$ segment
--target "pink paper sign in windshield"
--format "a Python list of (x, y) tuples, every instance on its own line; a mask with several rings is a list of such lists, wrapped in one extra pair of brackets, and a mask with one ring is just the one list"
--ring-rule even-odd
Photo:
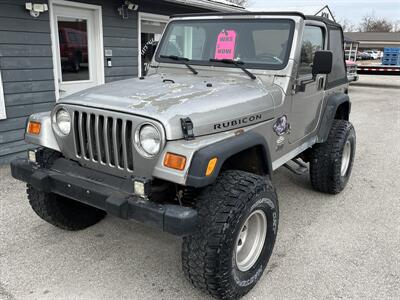
[(235, 50), (237, 33), (233, 30), (223, 30), (218, 36), (217, 41), (215, 57), (215, 59), (221, 60), (224, 59), (229, 59), (233, 60), (235, 56)]

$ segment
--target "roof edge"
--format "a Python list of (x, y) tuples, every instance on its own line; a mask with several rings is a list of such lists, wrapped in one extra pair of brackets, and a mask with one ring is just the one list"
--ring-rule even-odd
[(305, 15), (298, 11), (269, 11), (265, 12), (261, 11), (241, 11), (237, 12), (230, 12), (226, 13), (222, 12), (203, 13), (181, 14), (172, 15), (171, 18), (193, 17), (222, 16), (244, 16), (242, 15), (255, 16), (263, 15), (270, 16), (295, 16), (300, 17), (305, 20), (310, 20), (319, 21), (324, 23), (330, 26), (341, 27), (341, 25), (329, 19), (322, 17), (311, 15)]
[(188, 6), (192, 6), (200, 8), (208, 9), (212, 9), (216, 10), (220, 12), (244, 12), (246, 11), (244, 7), (238, 6), (232, 3), (232, 6), (231, 4), (227, 4), (220, 2), (216, 2), (204, 0), (167, 0), (165, 1)]
[(252, 16), (263, 15), (269, 15), (274, 16), (278, 15), (291, 16), (298, 16), (304, 19), (306, 19), (306, 17), (303, 13), (294, 11), (292, 12), (284, 11), (278, 12), (280, 11), (272, 12), (263, 12), (259, 11), (255, 12), (245, 11), (242, 10), (237, 12), (220, 13), (216, 12), (207, 13), (203, 13), (181, 14), (176, 14), (171, 16), (171, 18), (186, 17), (199, 17), (206, 16), (204, 17), (211, 16), (209, 17), (216, 16), (226, 16), (247, 15)]

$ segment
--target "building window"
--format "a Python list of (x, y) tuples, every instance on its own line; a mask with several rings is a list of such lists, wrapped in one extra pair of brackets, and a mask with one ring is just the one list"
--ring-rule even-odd
[(6, 119), (5, 103), (4, 98), (3, 84), (2, 81), (1, 70), (0, 72), (0, 120)]

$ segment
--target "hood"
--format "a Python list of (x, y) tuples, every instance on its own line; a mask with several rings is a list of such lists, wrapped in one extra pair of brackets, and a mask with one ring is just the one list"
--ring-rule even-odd
[[(164, 126), (167, 139), (172, 140), (183, 138), (180, 119), (188, 117), (193, 121), (195, 137), (242, 127), (264, 121), (274, 117), (274, 97), (283, 97), (280, 88), (267, 80), (251, 80), (244, 76), (236, 75), (225, 77), (221, 75), (211, 76), (197, 76), (186, 74), (162, 75), (156, 74), (142, 79), (131, 79), (110, 83), (83, 91), (61, 99), (60, 103), (84, 106), (116, 111), (150, 118), (161, 122)], [(275, 99), (278, 103), (281, 99)]]

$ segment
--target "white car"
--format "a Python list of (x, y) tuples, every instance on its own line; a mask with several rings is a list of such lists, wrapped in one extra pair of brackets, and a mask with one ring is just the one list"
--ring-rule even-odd
[(379, 51), (368, 50), (370, 51), (366, 51), (366, 53), (368, 53), (372, 58), (373, 59), (375, 60), (380, 58), (380, 56), (378, 52)]

